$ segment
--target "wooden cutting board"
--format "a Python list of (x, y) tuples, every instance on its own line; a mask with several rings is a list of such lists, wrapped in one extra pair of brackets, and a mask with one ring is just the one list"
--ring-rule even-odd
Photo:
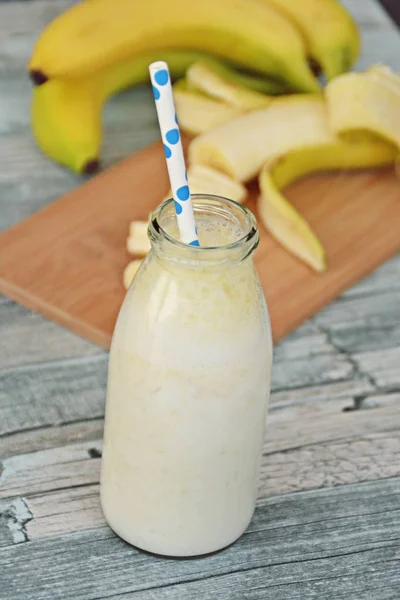
[[(4, 233), (0, 237), (0, 292), (105, 347), (109, 346), (116, 318), (125, 293), (122, 283), (122, 272), (130, 258), (125, 248), (129, 222), (135, 219), (146, 219), (149, 211), (157, 205), (168, 189), (165, 162), (160, 144), (155, 144), (96, 177)], [(318, 175), (299, 181), (287, 190), (287, 194), (297, 208), (308, 220), (326, 247), (329, 267), (325, 274), (318, 275), (282, 249), (260, 225), (261, 239), (255, 260), (270, 309), (274, 338), (278, 340), (332, 300), (342, 291), (370, 272), (400, 249), (400, 183), (392, 169), (374, 171)], [(249, 207), (255, 210), (256, 187), (250, 193)]]

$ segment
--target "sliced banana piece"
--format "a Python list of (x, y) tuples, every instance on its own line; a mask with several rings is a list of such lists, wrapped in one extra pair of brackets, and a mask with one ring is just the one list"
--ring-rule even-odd
[(231, 81), (225, 77), (205, 61), (199, 61), (190, 66), (186, 74), (186, 78), (189, 86), (203, 93), (212, 98), (222, 101), (245, 111), (263, 108), (271, 103), (272, 98), (264, 94), (249, 89)]
[(138, 270), (142, 263), (142, 260), (137, 259), (132, 261), (125, 267), (123, 275), (123, 283), (125, 288), (128, 289), (130, 286)]
[(147, 232), (149, 223), (146, 221), (131, 221), (129, 231), (129, 236), (127, 240), (127, 248), (128, 252), (134, 255), (143, 256), (147, 255), (150, 250), (151, 246), (148, 237)]
[[(188, 183), (190, 188), (191, 194), (209, 194), (221, 196), (240, 203), (245, 201), (247, 194), (247, 189), (239, 182), (218, 171), (206, 166), (200, 165), (191, 165), (188, 169), (187, 173), (188, 177)], [(170, 189), (165, 199), (171, 198), (172, 194)]]
[(242, 182), (248, 181), (258, 174), (266, 161), (294, 149), (319, 143), (328, 143), (334, 140), (334, 136), (329, 127), (326, 107), (322, 95), (296, 95), (276, 99), (267, 108), (243, 114), (216, 128), (201, 135), (190, 143), (189, 156), (191, 164), (201, 164), (223, 172), (232, 178)]
[(335, 79), (327, 85), (325, 92), (327, 101), (329, 118), (333, 131), (338, 134), (343, 134), (357, 130), (369, 131), (384, 138), (400, 147), (400, 88), (399, 77), (386, 68), (376, 66), (363, 73), (349, 73)]
[(211, 98), (195, 90), (190, 90), (184, 84), (174, 85), (174, 95), (176, 111), (181, 129), (191, 135), (195, 136), (213, 129), (221, 124), (227, 122), (240, 114), (244, 111), (236, 107), (230, 106), (223, 102)]

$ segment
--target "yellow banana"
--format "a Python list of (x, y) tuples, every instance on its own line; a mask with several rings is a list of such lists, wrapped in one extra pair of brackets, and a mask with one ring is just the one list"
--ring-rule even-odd
[(191, 163), (205, 165), (220, 170), (238, 181), (245, 182), (256, 176), (266, 161), (296, 148), (312, 145), (332, 142), (334, 137), (329, 128), (325, 105), (322, 95), (295, 95), (275, 99), (267, 108), (241, 115), (198, 137), (190, 143), (189, 156)]
[(185, 0), (147, 0), (143, 2), (128, 0), (96, 0), (96, 2), (82, 2), (73, 6), (55, 19), (47, 26), (35, 45), (29, 65), (33, 77), (40, 81), (50, 78), (80, 77), (91, 74), (116, 62), (150, 50), (161, 51), (168, 49), (189, 49), (202, 51), (225, 58), (241, 66), (284, 82), (297, 91), (317, 91), (320, 87), (307, 62), (304, 42), (296, 26), (272, 6), (258, 0), (205, 0), (189, 3)]
[(360, 35), (357, 25), (350, 14), (338, 0), (262, 0), (281, 10), (298, 26), (303, 35), (306, 42), (309, 55), (322, 70), (328, 80), (349, 70), (358, 58), (360, 51)]
[(322, 245), (308, 224), (282, 194), (280, 190), (300, 177), (310, 173), (335, 169), (353, 169), (380, 166), (393, 163), (396, 155), (396, 148), (384, 141), (364, 133), (350, 135), (347, 139), (337, 139), (330, 144), (317, 145), (298, 149), (276, 158), (266, 163), (259, 176), (259, 182), (261, 194), (257, 205), (259, 217), (265, 226), (271, 233), (285, 248), (317, 271), (323, 271), (326, 267), (325, 251)]
[[(41, 150), (54, 160), (78, 173), (91, 173), (98, 169), (101, 140), (101, 112), (104, 102), (113, 94), (129, 86), (148, 81), (148, 63), (160, 59), (160, 52), (151, 52), (120, 62), (89, 77), (64, 80), (53, 79), (34, 88), (31, 109), (31, 118), (33, 135)], [(185, 51), (169, 51), (162, 54), (168, 61), (172, 76), (182, 76), (192, 63), (205, 58), (201, 53)], [(231, 77), (235, 80), (236, 74), (225, 67), (231, 73)], [(217, 60), (212, 63), (218, 65)]]
[(329, 117), (332, 128), (336, 133), (345, 134), (350, 131), (361, 130), (369, 131), (384, 138), (400, 147), (400, 77), (387, 69), (376, 66), (362, 73), (350, 73), (337, 78), (326, 87), (326, 95)]

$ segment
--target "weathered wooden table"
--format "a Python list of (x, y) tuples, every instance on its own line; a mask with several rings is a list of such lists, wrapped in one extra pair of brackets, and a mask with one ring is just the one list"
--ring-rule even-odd
[[(259, 504), (251, 527), (237, 544), (219, 554), (198, 560), (170, 561), (151, 557), (128, 546), (107, 529), (99, 507), (98, 488), (107, 359), (106, 352), (3, 297), (0, 302), (0, 599), (5, 600), (106, 599), (263, 599), (399, 600), (400, 592), (400, 258), (395, 258), (350, 290), (276, 347), (271, 408), (263, 457)], [(29, 135), (29, 83), (23, 69), (36, 35), (49, 19), (69, 4), (66, 0), (38, 1), (0, 4), (0, 228), (12, 225), (79, 183), (79, 179), (45, 160), (36, 149)], [(158, 137), (152, 102), (146, 89), (138, 89), (116, 98), (106, 110), (107, 131), (105, 154), (108, 165)], [(375, 0), (346, 0), (362, 27), (365, 48), (360, 67), (381, 59), (400, 71), (400, 35)]]

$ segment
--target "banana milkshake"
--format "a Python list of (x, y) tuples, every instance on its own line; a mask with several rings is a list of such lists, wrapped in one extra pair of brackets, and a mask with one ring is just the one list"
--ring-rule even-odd
[(266, 305), (251, 256), (258, 242), (255, 219), (247, 209), (235, 203), (213, 196), (194, 196), (194, 206), (200, 249), (179, 243), (172, 200), (167, 201), (154, 214), (149, 230), (152, 249), (135, 278), (120, 312), (114, 334), (110, 355), (104, 445), (101, 479), (101, 502), (106, 519), (116, 533), (131, 544), (154, 553), (173, 556), (199, 555), (223, 548), (238, 538), (246, 528), (254, 511), (268, 397), (271, 361), (271, 335)]

